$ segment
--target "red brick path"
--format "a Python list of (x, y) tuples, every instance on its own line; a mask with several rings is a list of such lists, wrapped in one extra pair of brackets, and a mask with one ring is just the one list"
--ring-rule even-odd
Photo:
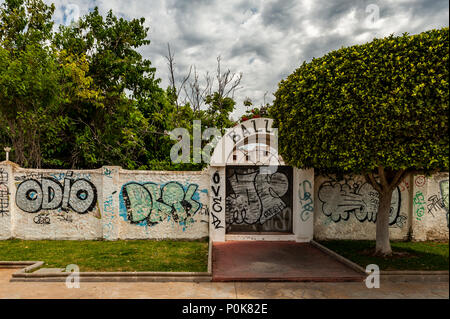
[(231, 241), (223, 243), (213, 243), (213, 281), (304, 281), (327, 282), (358, 281), (363, 281), (363, 276), (359, 273), (307, 243), (283, 242), (251, 241)]

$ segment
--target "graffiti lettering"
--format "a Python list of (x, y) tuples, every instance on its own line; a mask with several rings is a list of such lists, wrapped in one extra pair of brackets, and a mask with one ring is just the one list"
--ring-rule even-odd
[(10, 196), (8, 185), (7, 187), (8, 177), (8, 173), (3, 170), (3, 168), (0, 168), (0, 216), (5, 216), (9, 214), (9, 194)]
[(430, 196), (428, 199), (428, 203), (427, 207), (428, 211), (433, 217), (435, 217), (433, 213), (433, 212), (444, 211), (446, 214), (447, 224), (449, 227), (449, 197), (448, 186), (449, 182), (448, 180), (444, 180), (439, 183), (440, 190), (440, 194), (439, 195), (435, 194)]
[(70, 178), (64, 178), (64, 186), (57, 180), (51, 177), (42, 177), (40, 181), (33, 179), (28, 179), (23, 181), (18, 185), (16, 195), (16, 204), (22, 210), (29, 213), (36, 213), (42, 210), (54, 210), (60, 208), (64, 211), (72, 210), (80, 214), (84, 214), (93, 210), (97, 201), (97, 192), (95, 187), (90, 181), (83, 178), (74, 180)]
[(298, 194), (302, 211), (300, 216), (302, 221), (304, 222), (308, 220), (313, 213), (314, 210), (313, 205), (313, 200), (311, 194), (308, 190), (311, 190), (312, 186), (310, 181), (306, 180), (304, 181), (299, 186), (299, 194)]
[(216, 171), (213, 175), (211, 188), (213, 192), (213, 200), (211, 216), (211, 222), (215, 229), (219, 229), (224, 228), (221, 224), (221, 220), (220, 219), (214, 212), (218, 214), (222, 213), (223, 208), (221, 204), (222, 200), (222, 196), (219, 196), (220, 192), (220, 175), (218, 171)]
[(214, 229), (219, 229), (224, 228), (221, 224), (221, 220), (215, 215), (211, 212), (212, 221), (212, 225), (216, 228)]
[[(288, 177), (284, 172), (280, 171), (265, 170), (263, 167), (251, 168), (230, 168), (230, 174), (227, 173), (227, 181), (229, 189), (227, 187), (226, 210), (227, 225), (263, 225), (269, 220), (287, 210), (291, 211), (291, 199), (289, 190), (290, 184)], [(289, 230), (290, 226), (290, 216), (285, 216), (289, 220), (286, 224), (287, 228), (283, 231)]]
[(161, 187), (156, 184), (151, 182), (142, 184), (134, 182), (131, 182), (124, 185), (121, 192), (121, 196), (126, 208), (126, 220), (133, 224), (144, 223), (151, 226), (170, 218), (181, 225), (184, 226), (195, 221), (191, 217), (200, 209), (201, 205), (196, 199), (198, 195), (197, 191), (198, 185), (190, 184), (186, 189), (179, 182), (170, 182)]
[(50, 224), (50, 220), (49, 213), (40, 213), (33, 218), (33, 222), (37, 224), (46, 225)]
[(425, 199), (423, 194), (421, 193), (423, 192), (417, 191), (413, 199), (413, 206), (415, 207), (414, 210), (416, 217), (416, 219), (420, 221), (423, 216), (424, 216), (425, 212)]
[[(365, 182), (360, 184), (351, 180), (340, 182), (325, 181), (319, 188), (318, 198), (322, 203), (322, 211), (326, 216), (330, 217), (332, 221), (336, 222), (349, 220), (352, 213), (358, 221), (363, 222), (367, 221), (375, 223), (379, 204), (379, 194), (375, 191), (371, 185)], [(392, 194), (391, 207), (389, 221), (389, 225), (402, 228), (407, 217), (400, 215), (401, 197), (399, 187)]]
[(441, 196), (444, 208), (446, 211), (446, 216), (448, 227), (450, 227), (449, 220), (449, 180), (444, 180), (440, 182), (440, 188)]
[(58, 213), (56, 216), (60, 222), (61, 221), (70, 223), (74, 222), (73, 221), (72, 215), (71, 217), (68, 213)]

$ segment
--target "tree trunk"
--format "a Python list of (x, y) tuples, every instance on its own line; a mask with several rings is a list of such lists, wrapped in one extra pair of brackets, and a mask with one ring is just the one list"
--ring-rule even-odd
[(384, 190), (379, 193), (379, 204), (376, 223), (376, 249), (375, 254), (384, 256), (391, 255), (392, 253), (389, 236), (389, 218), (391, 206), (392, 190)]

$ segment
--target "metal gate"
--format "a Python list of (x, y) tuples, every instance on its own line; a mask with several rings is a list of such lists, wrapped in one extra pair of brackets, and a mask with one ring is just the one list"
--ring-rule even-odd
[(292, 233), (293, 181), (293, 169), (289, 166), (226, 166), (226, 233)]

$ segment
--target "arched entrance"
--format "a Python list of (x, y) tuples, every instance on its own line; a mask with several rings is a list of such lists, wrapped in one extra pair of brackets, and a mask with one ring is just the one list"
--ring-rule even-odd
[[(273, 127), (273, 120), (266, 118), (257, 118), (243, 122), (228, 130), (216, 146), (210, 162), (211, 190), (210, 195), (210, 241), (244, 240), (261, 240), (309, 242), (313, 236), (313, 222), (314, 170), (301, 170), (288, 166), (278, 153), (278, 138), (277, 129)], [(302, 213), (301, 198), (308, 197), (307, 218)]]

